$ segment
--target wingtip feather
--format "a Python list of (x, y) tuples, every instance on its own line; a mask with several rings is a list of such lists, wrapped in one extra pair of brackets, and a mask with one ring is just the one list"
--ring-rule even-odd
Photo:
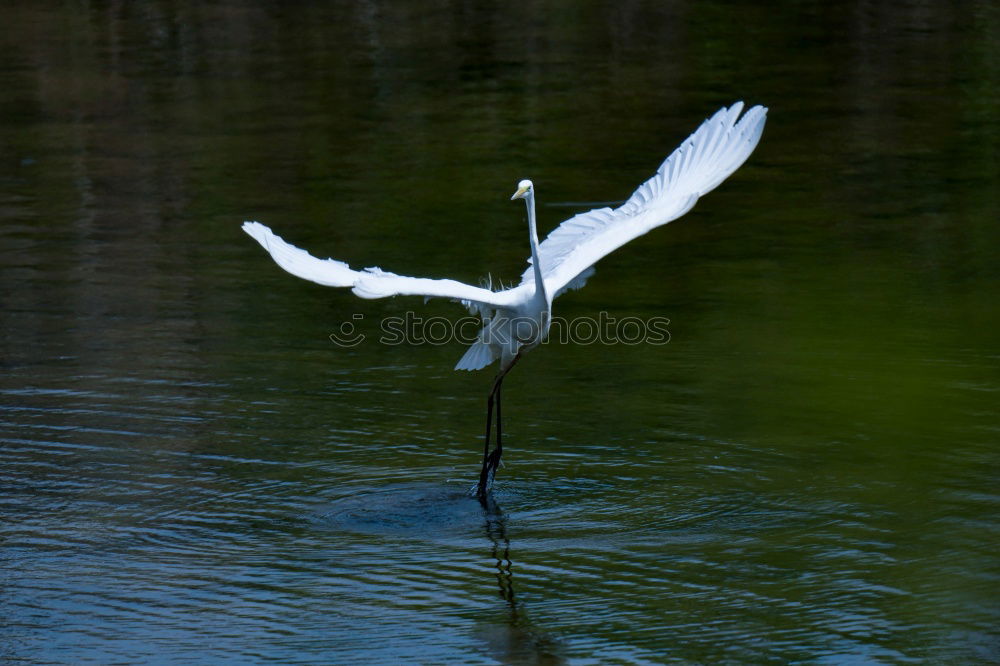
[(318, 259), (304, 250), (288, 243), (266, 226), (256, 221), (245, 221), (241, 228), (261, 245), (281, 268), (296, 276), (325, 286), (340, 287), (352, 287), (358, 274), (345, 263), (334, 259)]

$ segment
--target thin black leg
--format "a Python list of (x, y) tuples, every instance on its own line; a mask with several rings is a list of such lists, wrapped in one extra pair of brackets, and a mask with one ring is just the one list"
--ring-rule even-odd
[[(501, 390), (502, 382), (506, 374), (520, 358), (519, 353), (507, 368), (501, 371), (496, 378), (487, 401), (487, 420), (484, 444), (484, 456), (479, 481), (477, 487), (477, 495), (483, 499), (487, 494), (493, 477), (498, 467), (502, 454), (501, 398)], [(496, 404), (497, 427), (496, 434), (497, 447), (490, 453), (490, 438), (492, 425), (494, 400)]]
[(489, 477), (490, 439), (491, 431), (494, 394), (492, 390), (488, 397), (487, 404), (487, 415), (484, 445), (484, 452), (480, 477), (477, 488), (477, 494), (481, 497), (485, 496), (489, 485)]
[(496, 441), (497, 445), (496, 464), (498, 467), (502, 454), (502, 437), (501, 414), (501, 402), (502, 376), (501, 381), (497, 383), (496, 392)]

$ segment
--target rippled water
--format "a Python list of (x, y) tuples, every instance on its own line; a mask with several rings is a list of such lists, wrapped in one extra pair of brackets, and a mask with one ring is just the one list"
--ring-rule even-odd
[[(756, 9), (717, 3), (558, 3), (504, 7), (451, 2), (296, 6), (169, 2), (3, 6), (0, 15), (0, 296), (0, 662), (9, 663), (231, 662), (236, 663), (993, 663), (999, 660), (997, 588), (1000, 276), (998, 254), (997, 10), (989, 3), (822, 4)], [(587, 288), (559, 299), (556, 315), (669, 316), (671, 342), (662, 346), (548, 345), (526, 357), (505, 383), (505, 459), (492, 500), (483, 506), (466, 492), (476, 478), (488, 372), (452, 373), (461, 345), (377, 345), (380, 318), (411, 306), (420, 316), (460, 317), (453, 304), (365, 301), (285, 275), (238, 227), (254, 217), (314, 252), (408, 274), (512, 280), (528, 255), (522, 210), (505, 200), (522, 176), (536, 181), (543, 233), (587, 202), (623, 199), (705, 115), (739, 98), (772, 108), (762, 144), (744, 168), (684, 218), (602, 261)], [(327, 338), (344, 321), (356, 322), (369, 341), (347, 350)]]

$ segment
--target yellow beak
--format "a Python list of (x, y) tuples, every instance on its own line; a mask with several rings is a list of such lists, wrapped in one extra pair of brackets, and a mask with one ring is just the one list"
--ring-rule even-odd
[(530, 187), (524, 186), (523, 187), (519, 187), (517, 191), (512, 195), (511, 200), (519, 199), (524, 197)]

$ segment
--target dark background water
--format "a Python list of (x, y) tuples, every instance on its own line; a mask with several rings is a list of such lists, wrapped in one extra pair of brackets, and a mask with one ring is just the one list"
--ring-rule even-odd
[[(600, 2), (206, 3), (6, 2), (0, 10), (0, 462), (0, 660), (11, 663), (259, 662), (556, 663), (992, 663), (1000, 660), (997, 570), (1000, 372), (998, 103), (1000, 12), (993, 2), (793, 3), (756, 7), (720, 2)], [(256, 218), (317, 254), (414, 275), (515, 280), (528, 253), (522, 207), (506, 201), (520, 177), (536, 181), (542, 233), (588, 203), (623, 200), (704, 117), (739, 98), (771, 107), (762, 143), (746, 165), (686, 217), (615, 252), (586, 287), (557, 301), (558, 316), (670, 317), (670, 345), (548, 345), (527, 357), (505, 383), (506, 461), (489, 511), (464, 495), (477, 471), (488, 372), (453, 373), (459, 344), (336, 347), (327, 336), (348, 320), (373, 337), (385, 315), (462, 316), (453, 304), (408, 300), (366, 301), (287, 276), (238, 227)]]

